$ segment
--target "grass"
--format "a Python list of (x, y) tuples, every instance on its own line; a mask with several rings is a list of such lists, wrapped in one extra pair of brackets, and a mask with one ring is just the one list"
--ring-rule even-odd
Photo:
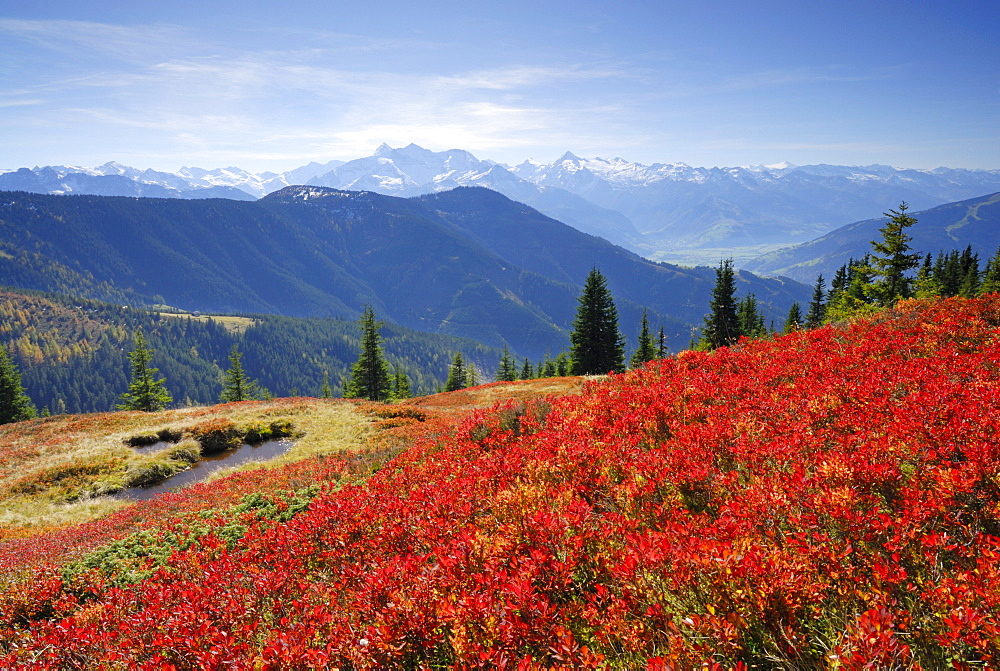
[(230, 424), (242, 428), (288, 422), (297, 438), (292, 450), (265, 464), (253, 463), (213, 475), (217, 478), (238, 470), (278, 466), (315, 456), (363, 447), (372, 420), (356, 410), (355, 404), (340, 400), (306, 399), (281, 399), (172, 410), (154, 413), (126, 412), (55, 416), (0, 427), (0, 443), (6, 447), (0, 455), (0, 537), (19, 534), (18, 527), (59, 527), (100, 517), (128, 504), (102, 495), (127, 486), (155, 482), (187, 467), (198, 444), (188, 439), (153, 455), (125, 444), (132, 438), (146, 438), (158, 434), (179, 436), (196, 434), (199, 428)]
[(256, 320), (247, 317), (243, 317), (223, 315), (195, 315), (190, 313), (164, 312), (157, 313), (162, 317), (169, 318), (189, 318), (195, 321), (214, 321), (220, 324), (229, 332), (235, 334), (240, 334), (244, 332), (251, 326), (255, 324)]

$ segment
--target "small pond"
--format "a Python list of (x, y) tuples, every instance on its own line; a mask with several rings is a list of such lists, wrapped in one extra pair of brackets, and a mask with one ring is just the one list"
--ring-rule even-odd
[(204, 457), (185, 471), (180, 472), (161, 482), (147, 487), (137, 487), (124, 490), (115, 494), (115, 498), (137, 501), (151, 499), (157, 495), (180, 487), (201, 482), (216, 470), (255, 461), (266, 461), (289, 451), (294, 444), (293, 440), (270, 440), (256, 445), (244, 444), (234, 449), (208, 457)]

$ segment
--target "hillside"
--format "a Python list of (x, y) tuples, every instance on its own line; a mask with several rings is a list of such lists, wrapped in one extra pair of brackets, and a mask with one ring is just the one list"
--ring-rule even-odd
[[(929, 253), (936, 257), (940, 251), (964, 250), (970, 245), (983, 261), (994, 255), (1000, 246), (1000, 192), (989, 195), (939, 206), (913, 214), (918, 223), (906, 231), (912, 238), (910, 247), (924, 255)], [(804, 282), (814, 280), (819, 273), (830, 279), (839, 267), (847, 263), (850, 258), (859, 259), (871, 250), (871, 241), (880, 239), (879, 229), (885, 225), (886, 217), (855, 222), (839, 228), (812, 241), (775, 251), (743, 264), (744, 269), (757, 273), (786, 276)]]
[[(7, 587), (0, 595), (0, 651), (7, 665), (306, 667), (487, 667), (740, 668), (961, 668), (993, 665), (1000, 652), (1000, 294), (973, 300), (909, 301), (869, 319), (651, 363), (647, 368), (587, 384), (580, 396), (507, 402), (445, 425), (431, 421), (426, 399), (399, 406), (371, 406), (405, 449), (372, 473), (359, 451), (273, 470), (277, 486), (254, 498), (247, 487), (270, 482), (248, 472), (120, 511), (113, 518), (0, 543)], [(515, 387), (494, 385), (435, 399), (462, 405), (472, 394)], [(63, 548), (40, 567), (41, 548)], [(36, 419), (7, 431), (38, 430)], [(331, 482), (320, 490), (304, 487), (325, 478)]]
[[(189, 311), (357, 318), (365, 304), (371, 304), (380, 318), (415, 330), (471, 338), (493, 347), (504, 346), (535, 360), (565, 349), (580, 287), (591, 266), (601, 267), (619, 304), (622, 330), (632, 343), (645, 307), (655, 328), (662, 325), (674, 350), (689, 344), (692, 328), (700, 326), (715, 278), (713, 268), (686, 269), (653, 263), (601, 239), (583, 233), (486, 189), (472, 188), (412, 199), (315, 187), (289, 187), (258, 201), (152, 199), (5, 193), (0, 199), (0, 284), (133, 304), (165, 303)], [(768, 318), (780, 323), (792, 301), (808, 301), (808, 286), (742, 274), (741, 290), (755, 292)]]
[[(76, 298), (26, 293), (0, 288), (0, 345), (5, 346), (21, 372), (24, 386), (39, 410), (46, 409), (56, 414), (114, 410), (128, 386), (130, 369), (127, 357), (135, 331), (141, 328), (154, 351), (153, 364), (166, 379), (167, 388), (179, 406), (216, 403), (222, 390), (222, 373), (230, 366), (228, 356), (234, 344), (239, 348), (246, 373), (277, 396), (321, 396), (325, 371), (333, 395), (341, 396), (343, 383), (360, 352), (360, 328), (357, 322), (328, 318), (295, 318), (266, 315), (235, 317), (164, 313)], [(431, 393), (443, 385), (454, 353), (459, 352), (490, 380), (502, 352), (468, 339), (420, 332), (386, 323), (381, 330), (385, 354), (392, 366), (406, 372), (415, 393)]]

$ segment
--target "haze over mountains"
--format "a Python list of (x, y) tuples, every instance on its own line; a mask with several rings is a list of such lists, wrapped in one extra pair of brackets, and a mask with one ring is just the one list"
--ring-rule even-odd
[(481, 159), (462, 149), (433, 152), (412, 144), (399, 149), (383, 145), (372, 155), (346, 162), (312, 163), (284, 173), (252, 173), (235, 167), (211, 170), (185, 167), (176, 173), (142, 170), (110, 163), (94, 168), (57, 166), (0, 173), (0, 189), (47, 193), (76, 193), (191, 198), (219, 197), (245, 199), (260, 197), (290, 185), (303, 184), (412, 197), (465, 186), (485, 186), (589, 234), (597, 235), (651, 259), (682, 263), (716, 264), (720, 258), (732, 256), (738, 264), (781, 247), (813, 240), (839, 227), (876, 216), (906, 200), (915, 211), (1000, 191), (1000, 170), (970, 170), (960, 169), (910, 170), (883, 166), (781, 165), (700, 169), (679, 163), (644, 165), (623, 159), (582, 158), (569, 153), (548, 164), (526, 161), (512, 167)]

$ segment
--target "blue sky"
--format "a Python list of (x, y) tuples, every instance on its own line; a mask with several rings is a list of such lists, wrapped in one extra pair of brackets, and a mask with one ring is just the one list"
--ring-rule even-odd
[(397, 147), (413, 142), (433, 150), (464, 148), (481, 157), (514, 164), (529, 157), (547, 163), (569, 149), (580, 156), (724, 166), (778, 163), (888, 164), (900, 167), (1000, 168), (1000, 4), (993, 0), (786, 2), (676, 2), (510, 1), (502, 3), (285, 1), (262, 6), (251, 2), (3, 0), (0, 13), (0, 169), (49, 164), (95, 165), (112, 160), (142, 168), (175, 170), (184, 165), (208, 168), (236, 165), (253, 171), (290, 169), (309, 162), (369, 156), (382, 141)]

